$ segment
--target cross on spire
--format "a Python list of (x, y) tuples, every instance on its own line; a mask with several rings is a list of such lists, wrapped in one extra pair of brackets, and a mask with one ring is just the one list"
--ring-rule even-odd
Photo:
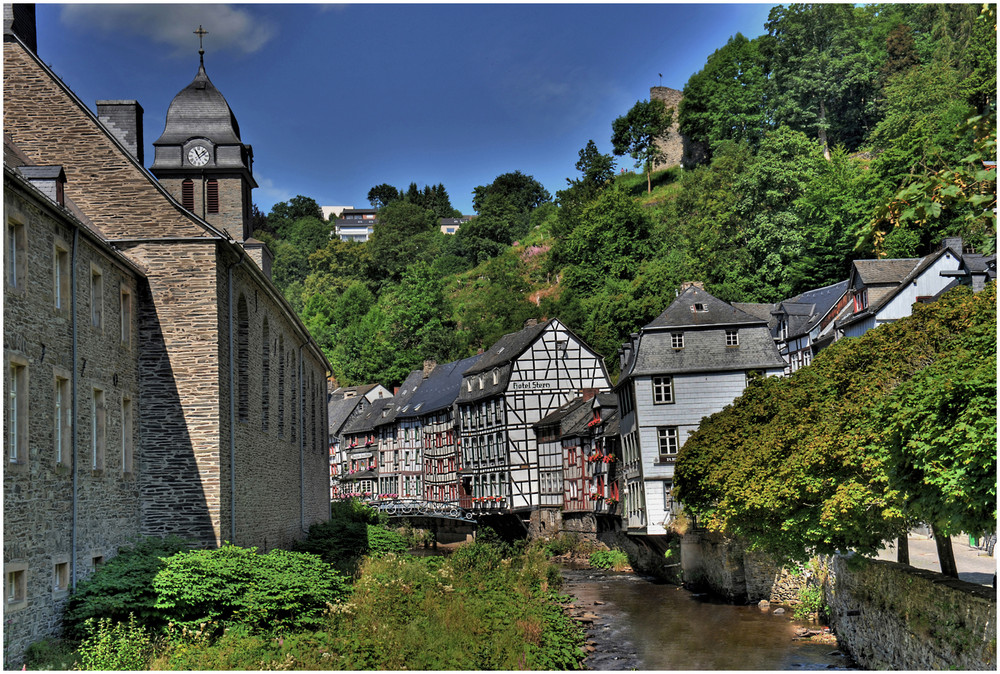
[(204, 49), (203, 48), (203, 37), (208, 34), (208, 31), (204, 30), (200, 24), (198, 30), (192, 32), (199, 36), (199, 54), (203, 64)]

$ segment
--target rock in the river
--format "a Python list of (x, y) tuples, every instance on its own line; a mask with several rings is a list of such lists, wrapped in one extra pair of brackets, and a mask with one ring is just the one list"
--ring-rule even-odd
[(767, 600), (761, 600), (758, 604), (758, 608), (763, 611), (767, 611), (769, 609), (770, 605), (769, 601)]
[(786, 613), (784, 608), (778, 608), (773, 611), (774, 614), (778, 615)]

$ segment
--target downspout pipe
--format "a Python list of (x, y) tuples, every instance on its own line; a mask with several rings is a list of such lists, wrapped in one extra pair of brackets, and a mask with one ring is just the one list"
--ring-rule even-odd
[(300, 528), (303, 533), (309, 533), (306, 524), (305, 501), (305, 450), (304, 437), (305, 433), (303, 379), (303, 363), (302, 352), (305, 342), (298, 347), (298, 390), (299, 420), (299, 433), (300, 471)]
[(77, 261), (77, 255), (79, 239), (79, 226), (74, 231), (71, 259), (71, 323), (72, 345), (71, 353), (72, 365), (72, 393), (71, 414), (72, 422), (70, 426), (71, 434), (72, 486), (71, 551), (71, 587), (75, 592), (77, 579), (77, 539), (78, 517), (78, 439), (77, 435), (78, 385), (77, 363), (78, 357), (77, 310), (77, 285), (76, 281)]
[(228, 295), (228, 342), (229, 364), (229, 446), (230, 500), (230, 543), (236, 544), (236, 487), (235, 464), (236, 443), (235, 439), (236, 431), (235, 361), (233, 332), (234, 294), (233, 268), (243, 264), (245, 254), (241, 247), (237, 245), (241, 252), (239, 260), (227, 267)]

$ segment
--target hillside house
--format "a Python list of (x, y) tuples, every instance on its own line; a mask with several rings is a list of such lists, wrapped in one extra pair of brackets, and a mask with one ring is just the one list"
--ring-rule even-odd
[(809, 364), (819, 351), (833, 342), (835, 337), (834, 321), (852, 300), (848, 292), (848, 281), (841, 282), (805, 292), (778, 303), (772, 313), (775, 318), (772, 333), (778, 345), (779, 352), (788, 365), (786, 375)]
[(622, 373), (615, 389), (619, 400), (620, 430), (626, 485), (624, 512), (631, 533), (664, 534), (673, 511), (673, 481), (674, 463), (680, 448), (704, 417), (719, 411), (740, 395), (754, 372), (767, 376), (781, 375), (785, 367), (764, 320), (739, 310), (706, 292), (700, 284), (686, 284), (678, 296), (662, 314), (631, 337), (619, 351)]

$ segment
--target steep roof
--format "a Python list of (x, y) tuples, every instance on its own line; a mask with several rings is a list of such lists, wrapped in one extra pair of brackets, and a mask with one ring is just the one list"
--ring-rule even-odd
[(551, 319), (546, 322), (528, 326), (517, 332), (506, 334), (490, 347), (474, 365), (463, 372), (465, 376), (489, 370), (512, 361), (522, 354), (530, 345), (555, 319)]
[(385, 408), (393, 402), (393, 398), (382, 398), (373, 401), (368, 410), (350, 419), (342, 430), (342, 434), (355, 434), (367, 432), (373, 430), (375, 426), (380, 425), (383, 418), (382, 413)]
[(766, 320), (752, 315), (733, 306), (713, 296), (706, 291), (696, 286), (690, 286), (677, 296), (662, 314), (645, 326), (642, 330), (730, 325), (747, 324), (765, 324)]
[(338, 435), (342, 428), (361, 402), (367, 400), (362, 396), (356, 396), (356, 397), (333, 399), (328, 402), (328, 425), (330, 434), (334, 435)]
[(463, 372), (474, 365), (481, 355), (476, 355), (465, 359), (458, 360), (435, 367), (426, 380), (422, 381), (410, 401), (409, 410), (396, 414), (397, 418), (408, 418), (425, 415), (449, 408), (458, 396), (462, 382)]
[(786, 332), (789, 338), (807, 333), (831, 311), (848, 290), (848, 279), (838, 283), (805, 292), (779, 303), (775, 313), (785, 313), (788, 327)]
[(409, 412), (412, 408), (411, 401), (420, 386), (424, 383), (423, 374), (423, 370), (413, 370), (400, 386), (398, 392), (390, 400), (391, 404), (388, 408), (388, 414), (384, 416), (375, 424), (376, 426), (391, 423), (402, 413)]
[(167, 110), (164, 133), (152, 145), (175, 145), (182, 144), (194, 137), (204, 137), (216, 143), (226, 145), (241, 144), (239, 127), (235, 117), (225, 98), (209, 79), (202, 62), (194, 79), (175, 96)]
[(852, 264), (855, 272), (865, 286), (891, 284), (899, 284), (921, 263), (921, 258), (908, 258), (902, 259), (855, 260)]
[(564, 420), (575, 413), (582, 409), (589, 411), (589, 406), (584, 404), (586, 402), (583, 398), (579, 396), (568, 401), (532, 425), (535, 430), (544, 426), (550, 426), (556, 424), (560, 424), (560, 435), (564, 430)]

